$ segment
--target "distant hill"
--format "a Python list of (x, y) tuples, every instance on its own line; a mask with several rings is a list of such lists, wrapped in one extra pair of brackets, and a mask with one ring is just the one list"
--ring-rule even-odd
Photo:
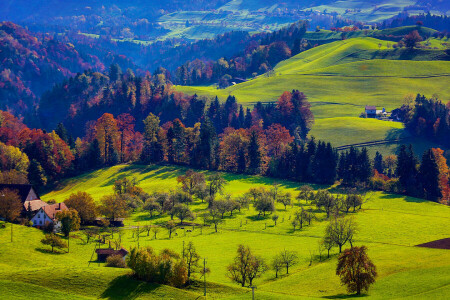
[[(22, 27), (10, 22), (1, 22), (0, 27), (0, 100), (0, 110), (8, 109), (21, 114), (31, 112), (38, 99), (43, 92), (64, 79), (72, 76), (87, 69), (103, 71), (108, 67), (96, 56), (80, 52), (70, 43), (59, 42), (47, 35), (34, 34)], [(111, 55), (113, 62), (115, 55)]]
[[(380, 109), (384, 107), (389, 111), (401, 106), (406, 94), (424, 94), (430, 97), (436, 93), (446, 103), (450, 96), (450, 90), (448, 83), (450, 76), (450, 59), (448, 51), (436, 49), (393, 49), (393, 42), (369, 37), (357, 37), (324, 44), (303, 52), (279, 63), (271, 73), (262, 75), (243, 83), (237, 84), (224, 89), (218, 89), (214, 86), (176, 86), (177, 90), (189, 94), (205, 95), (211, 97), (217, 96), (223, 100), (229, 95), (236, 96), (237, 102), (250, 106), (259, 101), (264, 103), (276, 101), (283, 91), (297, 89), (308, 95), (316, 121), (310, 134), (320, 139), (333, 140), (333, 144), (338, 146), (384, 139), (393, 139), (408, 137), (403, 128), (395, 128), (391, 122), (379, 121), (372, 124), (359, 117), (364, 110), (364, 105), (375, 105)], [(387, 154), (397, 151), (397, 143), (385, 146), (372, 147)], [(408, 140), (403, 143), (413, 143), (419, 153), (428, 143), (421, 140)], [(389, 32), (404, 32), (401, 28)], [(431, 39), (430, 44), (436, 41)]]

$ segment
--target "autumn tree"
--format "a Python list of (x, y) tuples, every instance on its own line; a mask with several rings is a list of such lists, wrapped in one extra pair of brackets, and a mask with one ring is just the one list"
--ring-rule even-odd
[(19, 196), (16, 191), (9, 189), (0, 190), (0, 216), (9, 222), (13, 222), (20, 214), (23, 208), (23, 206)]
[(364, 245), (360, 247), (351, 247), (350, 249), (346, 249), (339, 257), (336, 273), (341, 279), (341, 283), (347, 286), (348, 292), (356, 292), (357, 295), (361, 295), (361, 291), (368, 291), (370, 285), (374, 283), (377, 275), (376, 267), (367, 255), (367, 249)]
[(180, 184), (183, 191), (190, 194), (191, 196), (195, 194), (200, 190), (205, 188), (205, 178), (203, 174), (192, 170), (187, 170), (185, 174), (186, 175), (181, 175), (177, 177), (177, 182)]
[(115, 220), (113, 219), (119, 218), (126, 217), (127, 213), (127, 204), (124, 198), (119, 195), (106, 195), (102, 197), (100, 201), (99, 212), (103, 215), (110, 220)]
[(87, 224), (92, 223), (95, 219), (97, 215), (97, 207), (93, 198), (88, 192), (79, 191), (71, 194), (64, 202), (68, 208), (75, 209), (78, 213), (82, 224)]
[(417, 30), (413, 30), (415, 31), (412, 31), (408, 34), (404, 36), (404, 41), (406, 45), (409, 49), (412, 49), (417, 46), (417, 44), (421, 42), (423, 40), (418, 31)]
[(119, 144), (120, 162), (124, 162), (130, 160), (130, 153), (132, 141), (135, 135), (134, 124), (136, 118), (127, 113), (122, 113), (117, 118), (117, 127), (119, 134)]
[(444, 204), (450, 205), (450, 187), (449, 183), (450, 173), (446, 158), (443, 155), (444, 151), (438, 148), (433, 148), (432, 150), (438, 167), (439, 173), (439, 187), (441, 191), (442, 196), (440, 201)]
[(96, 122), (95, 127), (96, 138), (99, 142), (101, 154), (104, 162), (109, 165), (115, 164), (118, 160), (119, 137), (119, 133), (117, 123), (113, 115), (108, 113), (104, 113)]
[(266, 271), (267, 267), (263, 259), (259, 257), (253, 255), (253, 254), (248, 246), (239, 245), (237, 251), (237, 255), (234, 259), (232, 263), (227, 267), (228, 273), (228, 277), (237, 283), (241, 284), (242, 287), (247, 286), (245, 285), (251, 286), (254, 279), (259, 277)]

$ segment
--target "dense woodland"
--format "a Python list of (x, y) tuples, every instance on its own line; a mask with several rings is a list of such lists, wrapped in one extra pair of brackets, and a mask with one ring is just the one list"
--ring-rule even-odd
[[(102, 61), (94, 55), (83, 53), (76, 50), (72, 44), (59, 42), (47, 35), (33, 34), (21, 27), (11, 22), (1, 22), (0, 27), (0, 97), (1, 101), (0, 108), (4, 110), (8, 109), (24, 115), (31, 113), (39, 103), (39, 97), (54, 84), (74, 75), (87, 69), (102, 71), (106, 69), (104, 64), (108, 59)], [(110, 54), (108, 64), (117, 62), (124, 67), (133, 67), (132, 63), (125, 58)]]
[[(411, 195), (445, 203), (449, 201), (449, 171), (442, 149), (430, 149), (424, 153), (420, 163), (410, 147), (402, 146), (398, 156), (383, 157), (379, 153), (372, 161), (366, 149), (352, 148), (345, 152), (337, 152), (330, 143), (305, 138), (314, 120), (305, 95), (298, 91), (284, 92), (275, 104), (266, 106), (259, 103), (252, 109), (245, 112), (232, 96), (222, 105), (217, 99), (208, 106), (203, 100), (178, 94), (178, 98), (163, 86), (159, 88), (167, 91), (165, 96), (147, 99), (146, 118), (138, 121), (130, 112), (114, 116), (110, 113), (102, 113), (100, 117), (87, 123), (85, 134), (75, 139), (70, 131), (60, 122), (51, 133), (38, 129), (30, 129), (10, 113), (2, 111), (0, 121), (0, 139), (2, 147), (2, 182), (31, 182), (41, 188), (63, 177), (94, 169), (119, 163), (137, 162), (146, 164), (165, 163), (194, 167), (199, 169), (218, 170), (237, 173), (258, 174), (304, 182), (331, 184), (338, 180), (344, 185), (366, 187)], [(125, 76), (117, 74), (116, 81)], [(162, 107), (173, 107), (168, 109), (157, 110)], [(420, 108), (421, 103), (419, 99), (416, 106)], [(112, 67), (111, 72), (119, 71)]]

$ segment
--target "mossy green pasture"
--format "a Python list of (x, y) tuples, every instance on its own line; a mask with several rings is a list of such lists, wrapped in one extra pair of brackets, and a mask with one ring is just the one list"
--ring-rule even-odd
[[(300, 262), (288, 275), (282, 274), (281, 278), (275, 280), (273, 271), (269, 271), (256, 281), (258, 299), (283, 299), (347, 297), (346, 291), (335, 274), (337, 249), (332, 249), (331, 259), (325, 259), (326, 253), (322, 253), (322, 262), (319, 258), (318, 244), (327, 223), (324, 212), (317, 212), (318, 219), (294, 233), (289, 219), (300, 206), (309, 207), (308, 203), (302, 200), (286, 208), (278, 203), (276, 212), (280, 217), (276, 226), (269, 216), (258, 220), (256, 211), (251, 207), (230, 215), (226, 214), (224, 223), (219, 225), (219, 232), (215, 233), (213, 228), (193, 228), (189, 226), (180, 227), (173, 238), (169, 240), (167, 231), (162, 228), (156, 239), (143, 232), (139, 238), (140, 246), (150, 246), (156, 249), (169, 248), (181, 252), (183, 242), (193, 241), (200, 255), (205, 258), (212, 271), (208, 278), (208, 289), (210, 298), (246, 299), (251, 296), (249, 290), (240, 288), (226, 277), (226, 267), (234, 257), (237, 245), (242, 243), (250, 246), (255, 253), (262, 256), (269, 262), (276, 253), (284, 249), (294, 250), (299, 253)], [(372, 191), (366, 195), (362, 210), (348, 214), (357, 222), (359, 230), (355, 244), (368, 246), (370, 256), (377, 266), (379, 274), (377, 281), (367, 295), (372, 298), (389, 299), (406, 297), (444, 299), (450, 290), (450, 250), (421, 248), (413, 245), (448, 237), (450, 222), (450, 207), (418, 199)], [(70, 254), (51, 254), (39, 242), (43, 235), (39, 230), (18, 225), (14, 226), (14, 243), (9, 242), (10, 236), (9, 223), (6, 228), (0, 230), (0, 240), (2, 244), (0, 259), (0, 295), (11, 299), (36, 298), (40, 295), (47, 297), (70, 299), (97, 298), (124, 299), (148, 298), (181, 299), (199, 298), (202, 294), (201, 285), (184, 291), (165, 286), (147, 284), (128, 278), (129, 270), (107, 268), (97, 263), (89, 264), (95, 243), (85, 244), (78, 233), (71, 239)], [(43, 196), (45, 200), (54, 199), (61, 202), (72, 192), (83, 190), (93, 194), (97, 202), (102, 195), (111, 193), (113, 180), (127, 176), (135, 176), (146, 192), (165, 191), (176, 186), (176, 177), (187, 169), (168, 166), (155, 167), (122, 165), (103, 169), (65, 181), (60, 188)], [(129, 216), (125, 223), (123, 244), (127, 249), (137, 246), (138, 240), (131, 233), (136, 226), (162, 224), (170, 218), (163, 216), (151, 216), (147, 213), (137, 211)], [(274, 179), (252, 176), (223, 174), (228, 181), (225, 192), (234, 195), (240, 194), (255, 186), (264, 185), (268, 187), (273, 183)], [(295, 196), (300, 183), (279, 180), (282, 190), (289, 191)], [(196, 201), (190, 208), (199, 215), (206, 208), (206, 204)], [(203, 220), (199, 216), (194, 222), (202, 224)], [(334, 191), (336, 187), (325, 187)]]

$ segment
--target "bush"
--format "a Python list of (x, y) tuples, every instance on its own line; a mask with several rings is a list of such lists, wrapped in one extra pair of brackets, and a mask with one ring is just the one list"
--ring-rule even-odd
[(126, 268), (126, 264), (124, 260), (121, 255), (111, 255), (113, 256), (109, 256), (106, 261), (106, 267), (124, 268)]

